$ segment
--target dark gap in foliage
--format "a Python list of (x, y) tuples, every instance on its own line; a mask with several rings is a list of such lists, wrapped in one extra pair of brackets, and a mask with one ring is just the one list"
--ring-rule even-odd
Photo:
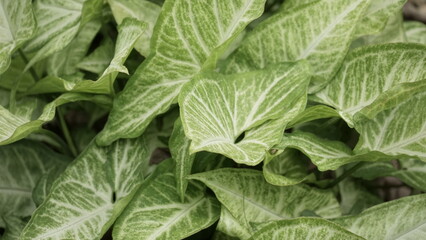
[(3, 236), (5, 231), (5, 228), (1, 227), (0, 228), (0, 236)]
[(115, 190), (112, 194), (112, 203), (115, 203), (116, 201), (116, 194)]
[(209, 227), (198, 232), (186, 238), (183, 239), (188, 240), (192, 240), (209, 239), (213, 239), (213, 236), (215, 233), (218, 222), (219, 221), (217, 221)]
[(90, 46), (89, 47), (88, 51), (87, 51), (86, 55), (90, 55), (95, 49), (99, 47), (104, 38), (103, 34), (100, 32), (98, 33), (97, 33)]
[(106, 115), (100, 118), (96, 121), (95, 122), (93, 126), (93, 127), (96, 132), (100, 132), (104, 127), (106, 123), (108, 118), (108, 114), (106, 114)]
[(113, 228), (114, 225), (112, 225), (104, 235), (101, 239), (102, 240), (113, 240), (112, 236), (112, 232)]
[(156, 148), (151, 155), (149, 163), (150, 165), (154, 165), (158, 164), (167, 159), (171, 157), (171, 154), (168, 148)]
[(236, 144), (242, 141), (245, 137), (245, 132), (241, 133), (235, 140), (234, 143)]

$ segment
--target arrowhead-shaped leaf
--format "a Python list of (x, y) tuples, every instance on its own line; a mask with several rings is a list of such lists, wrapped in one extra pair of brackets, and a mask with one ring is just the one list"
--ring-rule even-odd
[[(255, 165), (262, 161), (266, 151), (279, 141), (281, 137), (279, 129), (283, 129), (286, 123), (303, 110), (306, 104), (306, 97), (309, 80), (309, 72), (307, 64), (303, 62), (275, 65), (265, 69), (253, 72), (225, 76), (214, 73), (208, 73), (197, 76), (183, 89), (179, 99), (183, 126), (187, 135), (191, 140), (191, 152), (197, 152), (203, 150), (222, 154), (241, 164)], [(244, 133), (243, 140), (238, 138)], [(273, 125), (277, 128), (269, 128)]]
[(205, 194), (205, 188), (199, 183), (189, 182), (183, 203), (176, 187), (175, 176), (171, 173), (165, 173), (157, 177), (151, 178), (145, 183), (141, 187), (132, 201), (122, 214), (114, 226), (113, 235), (114, 239), (182, 239), (191, 235), (213, 224), (219, 217), (219, 210), (220, 206), (216, 199)]
[(6, 71), (10, 64), (12, 54), (28, 40), (32, 37), (36, 29), (36, 23), (32, 7), (32, 0), (2, 0), (0, 3), (0, 74)]
[(323, 217), (332, 217), (340, 214), (339, 206), (331, 191), (320, 190), (303, 185), (296, 185), (284, 187), (280, 187), (272, 185), (266, 182), (263, 177), (262, 172), (245, 169), (233, 169), (226, 168), (193, 175), (189, 178), (201, 181), (214, 191), (217, 198), (244, 227), (251, 229), (250, 223), (257, 223), (283, 219), (294, 218), (300, 216), (306, 212), (312, 212)]
[(53, 169), (67, 164), (68, 157), (56, 153), (39, 143), (32, 141), (22, 141), (6, 146), (0, 147), (0, 176), (0, 216), (12, 215), (16, 216), (25, 217), (30, 216), (35, 209), (35, 205), (32, 198), (32, 192), (42, 175)]
[(93, 141), (88, 147), (66, 170), (55, 182), (48, 197), (33, 215), (29, 223), (24, 230), (20, 239), (99, 239), (108, 229), (131, 199), (143, 180), (143, 168), (147, 166), (149, 157), (147, 144), (143, 137), (130, 140), (121, 140), (105, 148), (100, 148)]
[(358, 215), (334, 219), (333, 221), (352, 232), (370, 240), (378, 240), (393, 239), (397, 240), (408, 239), (423, 239), (426, 228), (426, 194), (420, 194), (422, 195), (411, 196), (377, 205), (366, 210)]
[(363, 240), (363, 238), (359, 236), (354, 234), (338, 225), (329, 221), (323, 219), (317, 218), (297, 218), (299, 219), (285, 220), (275, 221), (267, 224), (253, 235), (249, 240), (259, 240), (282, 239), (302, 240), (307, 239), (316, 239), (339, 240), (343, 239), (348, 240)]
[(135, 45), (135, 49), (142, 55), (146, 57), (150, 54), (150, 43), (153, 32), (154, 27), (161, 10), (160, 6), (147, 0), (107, 0), (110, 6), (115, 19), (118, 24), (121, 24), (124, 18), (128, 17), (135, 18), (146, 23), (147, 23), (147, 30), (140, 36)]
[(243, 40), (242, 44), (230, 58), (226, 65), (225, 72), (229, 73), (246, 71), (263, 68), (269, 64), (290, 61), (296, 61), (302, 59), (307, 59), (312, 66), (314, 76), (311, 82), (310, 92), (318, 91), (327, 84), (338, 70), (349, 48), (356, 25), (368, 4), (369, 0), (328, 0), (326, 1), (318, 1), (293, 10), (280, 12), (261, 23)]
[[(369, 152), (379, 152), (391, 156), (405, 156), (414, 157), (426, 160), (426, 88), (426, 81), (422, 81), (417, 83), (405, 84), (419, 87), (407, 92), (404, 88), (394, 88), (395, 95), (389, 95), (384, 97), (373, 103), (370, 109), (378, 109), (362, 115), (368, 117), (360, 117), (361, 120), (355, 125), (356, 130), (360, 133), (360, 139), (354, 151), (361, 154)], [(398, 94), (399, 89), (403, 94)], [(382, 107), (382, 111), (378, 110)]]
[(354, 114), (372, 103), (382, 93), (388, 90), (399, 83), (420, 81), (426, 78), (426, 46), (417, 44), (390, 44), (370, 46), (357, 49), (349, 54), (338, 73), (331, 83), (324, 89), (315, 95), (316, 100), (334, 107), (350, 126), (353, 126), (353, 118)]
[(105, 128), (98, 137), (98, 143), (105, 145), (119, 138), (130, 138), (140, 136), (145, 129), (155, 116), (168, 110), (171, 104), (176, 102), (181, 87), (199, 72), (208, 69), (213, 69), (218, 58), (230, 43), (244, 28), (250, 22), (261, 15), (265, 0), (205, 1), (167, 0), (164, 4), (153, 34), (151, 45), (151, 54), (138, 69), (128, 82), (122, 94), (117, 97)]
[(26, 66), (26, 70), (35, 63), (51, 55), (56, 52), (65, 48), (75, 37), (81, 27), (92, 19), (96, 17), (95, 14), (99, 14), (103, 1), (101, 0), (80, 0), (70, 1), (48, 0), (40, 0), (35, 2), (34, 10), (37, 23), (37, 30), (34, 37), (31, 40), (25, 47), (24, 51), (31, 52), (37, 51), (35, 55)]

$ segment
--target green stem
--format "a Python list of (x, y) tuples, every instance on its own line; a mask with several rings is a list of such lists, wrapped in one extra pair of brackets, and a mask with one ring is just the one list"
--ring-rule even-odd
[[(31, 66), (29, 69), (29, 71), (35, 81), (39, 81), (39, 78), (34, 68)], [(20, 48), (18, 51), (20, 55), (26, 64), (30, 63), (29, 62), (29, 61), (25, 55)]]
[(72, 139), (68, 128), (64, 118), (60, 107), (58, 107), (57, 112), (61, 128), (64, 135), (66, 141), (71, 152), (74, 157), (76, 157), (78, 154), (77, 148), (76, 148)]
[(55, 133), (49, 130), (45, 129), (41, 129), (37, 131), (38, 133), (46, 135), (51, 138), (55, 140), (61, 147), (62, 153), (72, 156), (73, 155), (69, 147), (68, 146), (61, 137), (60, 137)]
[(345, 179), (350, 176), (357, 170), (364, 165), (364, 162), (360, 162), (358, 163), (346, 171), (341, 175), (328, 184), (325, 188), (331, 188), (335, 186)]

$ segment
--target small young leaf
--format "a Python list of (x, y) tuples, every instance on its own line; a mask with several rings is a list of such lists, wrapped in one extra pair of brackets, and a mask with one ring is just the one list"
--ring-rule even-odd
[(426, 194), (422, 194), (420, 195), (405, 197), (400, 199), (377, 205), (366, 210), (358, 215), (338, 218), (333, 220), (336, 223), (342, 226), (352, 232), (370, 240), (378, 240), (393, 239), (397, 240), (408, 239), (423, 239), (426, 228)]
[(190, 182), (188, 185), (184, 200), (182, 203), (178, 191), (175, 176), (171, 173), (166, 173), (152, 178), (142, 185), (140, 189), (136, 194), (134, 199), (125, 210), (114, 226), (113, 235), (114, 239), (182, 239), (191, 235), (213, 224), (219, 217), (219, 210), (220, 206), (215, 198), (208, 196), (204, 193), (204, 188), (201, 184)]
[(339, 240), (343, 239), (348, 240), (363, 240), (363, 238), (359, 236), (354, 234), (347, 230), (336, 224), (323, 219), (315, 218), (297, 218), (299, 219), (285, 220), (275, 221), (267, 224), (253, 235), (249, 240), (259, 240), (282, 239), (302, 240), (307, 239), (316, 239)]
[(204, 70), (213, 69), (218, 58), (233, 40), (244, 28), (250, 22), (261, 15), (265, 0), (203, 1), (167, 0), (164, 4), (153, 34), (151, 45), (151, 55), (138, 68), (127, 84), (123, 92), (115, 100), (113, 109), (110, 114), (106, 126), (97, 138), (98, 144), (106, 145), (120, 138), (130, 138), (139, 136), (156, 116), (167, 111), (176, 101), (182, 86), (198, 73)]
[(189, 178), (201, 181), (214, 191), (216, 196), (219, 200), (230, 212), (238, 221), (241, 225), (248, 229), (251, 229), (250, 223), (258, 223), (276, 220), (299, 217), (306, 211), (311, 211), (320, 216), (325, 217), (332, 217), (340, 214), (339, 206), (331, 191), (320, 190), (303, 185), (296, 185), (284, 187), (280, 187), (272, 185), (266, 182), (263, 177), (262, 172), (248, 169), (235, 169), (226, 168), (193, 175)]
[[(187, 135), (191, 140), (191, 152), (198, 152), (203, 150), (222, 154), (241, 164), (255, 165), (262, 161), (265, 155), (265, 151), (279, 142), (281, 136), (278, 129), (283, 129), (288, 122), (304, 109), (306, 102), (306, 97), (309, 80), (309, 70), (307, 64), (303, 62), (297, 63), (286, 63), (275, 65), (259, 71), (226, 76), (214, 73), (207, 73), (197, 76), (183, 89), (179, 99), (183, 126)], [(278, 135), (264, 129), (272, 125), (276, 127), (269, 129)], [(264, 132), (259, 131), (260, 127)], [(239, 139), (240, 135), (244, 138)]]

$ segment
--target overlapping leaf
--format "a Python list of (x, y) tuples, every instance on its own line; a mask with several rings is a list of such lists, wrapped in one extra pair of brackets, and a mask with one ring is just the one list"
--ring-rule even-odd
[[(280, 132), (288, 122), (304, 109), (306, 102), (307, 89), (309, 81), (309, 68), (303, 61), (298, 63), (288, 63), (276, 65), (259, 71), (226, 76), (218, 74), (205, 74), (198, 76), (182, 90), (179, 101), (183, 126), (186, 134), (191, 140), (191, 152), (197, 152), (202, 150), (219, 153), (227, 156), (237, 162), (251, 165), (255, 165), (262, 161), (266, 151), (279, 141), (281, 137)], [(244, 137), (241, 141), (239, 137), (244, 133)]]
[(408, 21), (403, 23), (404, 28), (408, 43), (409, 42), (418, 43), (422, 44), (426, 44), (426, 26), (424, 23), (412, 21)]
[(32, 192), (40, 178), (45, 174), (53, 169), (67, 164), (69, 159), (65, 156), (56, 153), (39, 143), (32, 141), (23, 141), (6, 146), (0, 147), (0, 176), (0, 217), (10, 215), (22, 217), (30, 216), (35, 209), (35, 205), (32, 198)]
[(148, 56), (150, 52), (150, 43), (153, 32), (154, 27), (161, 10), (160, 6), (147, 0), (108, 0), (108, 2), (111, 7), (112, 12), (117, 23), (120, 24), (124, 18), (129, 17), (135, 18), (146, 23), (147, 23), (147, 29), (140, 37), (137, 41), (135, 45), (135, 49), (144, 56)]
[(354, 240), (363, 240), (363, 238), (354, 234), (347, 230), (336, 224), (323, 219), (317, 218), (297, 218), (299, 219), (285, 220), (275, 221), (267, 224), (253, 235), (249, 240), (256, 240), (283, 239), (291, 239), (295, 240), (312, 239), (318, 239), (339, 240), (343, 239)]
[(43, 107), (43, 103), (35, 98), (25, 98), (18, 102), (18, 109), (12, 112), (0, 105), (0, 145), (8, 144), (19, 140), (40, 129), (44, 123), (50, 121), (54, 118), (56, 107), (70, 102), (81, 101), (92, 101), (104, 106), (107, 107), (111, 104), (111, 99), (105, 96), (97, 95), (98, 96), (76, 93), (65, 93)]
[(36, 23), (32, 7), (31, 0), (4, 0), (0, 2), (0, 74), (6, 71), (10, 64), (11, 60), (11, 55), (27, 41), (32, 37), (36, 29)]
[[(358, 182), (354, 179), (349, 178), (345, 179), (338, 184), (341, 199), (340, 203), (343, 215), (351, 215), (358, 214), (364, 210), (375, 205), (379, 204), (384, 201), (378, 196), (368, 191), (362, 184)], [(366, 164), (362, 166), (369, 166)]]
[(150, 57), (142, 64), (128, 82), (122, 94), (117, 97), (105, 128), (97, 138), (98, 143), (105, 145), (119, 138), (129, 138), (139, 136), (153, 119), (157, 115), (166, 111), (176, 100), (182, 86), (202, 70), (214, 68), (217, 59), (230, 43), (244, 28), (248, 23), (259, 16), (262, 12), (265, 0), (248, 0), (220, 1), (216, 0), (204, 1), (168, 0), (164, 4), (153, 34)]
[(245, 71), (262, 68), (272, 63), (275, 63), (305, 59), (312, 65), (314, 76), (311, 82), (310, 92), (314, 92), (319, 90), (329, 82), (338, 69), (349, 48), (356, 25), (370, 1), (362, 0), (327, 0), (325, 1), (318, 1), (293, 10), (280, 12), (276, 15), (269, 18), (257, 26), (255, 30), (248, 35), (234, 54), (230, 56), (224, 71), (228, 73)]
[(21, 239), (99, 239), (108, 229), (131, 199), (143, 180), (143, 168), (147, 166), (148, 157), (148, 145), (142, 136), (136, 139), (118, 141), (106, 148), (100, 148), (93, 141), (88, 147), (66, 170), (55, 182), (48, 197), (33, 215), (29, 223), (24, 230)]
[(411, 196), (377, 205), (366, 210), (358, 215), (339, 218), (332, 221), (342, 226), (352, 232), (367, 239), (375, 240), (396, 239), (400, 240), (405, 239), (423, 239), (426, 228), (426, 194), (420, 194), (422, 195)]
[(31, 52), (37, 51), (34, 57), (31, 59), (26, 68), (27, 69), (35, 63), (51, 55), (56, 52), (65, 48), (74, 38), (82, 26), (99, 15), (103, 0), (80, 0), (70, 1), (48, 0), (40, 0), (35, 2), (34, 10), (37, 23), (37, 30), (34, 36), (28, 44), (26, 45), (24, 51)]
[(149, 182), (145, 183), (136, 194), (134, 199), (125, 210), (118, 220), (114, 227), (113, 236), (116, 239), (182, 239), (191, 235), (211, 225), (218, 219), (220, 206), (216, 199), (205, 194), (203, 186), (199, 183), (189, 182), (183, 203), (177, 190), (175, 176), (171, 173), (166, 173), (150, 179)]
[(262, 172), (245, 169), (231, 169), (226, 168), (192, 175), (191, 178), (201, 181), (214, 191), (216, 196), (223, 205), (238, 221), (243, 226), (248, 229), (252, 229), (250, 223), (258, 223), (275, 220), (294, 218), (305, 214), (314, 213), (323, 217), (331, 217), (340, 215), (339, 207), (336, 199), (330, 191), (324, 191), (316, 189), (303, 185), (297, 185), (282, 187), (271, 185), (264, 180)]
[(97, 81), (77, 79), (75, 81), (67, 80), (51, 75), (38, 81), (37, 83), (28, 90), (27, 94), (35, 94), (57, 92), (80, 92), (93, 93), (110, 94), (114, 93), (114, 89), (113, 84), (117, 75), (120, 72), (128, 74), (127, 68), (123, 65), (130, 53), (137, 39), (139, 38), (146, 27), (145, 24), (135, 19), (130, 18), (126, 18), (118, 28), (119, 33), (115, 49), (114, 57), (109, 64)]
[(406, 44), (399, 43), (395, 44), (390, 44), (370, 46), (357, 49), (349, 54), (338, 73), (331, 83), (324, 89), (315, 95), (316, 100), (334, 107), (349, 125), (353, 126), (353, 115), (365, 107), (371, 104), (382, 93), (388, 90), (399, 83), (406, 82), (414, 82), (426, 79), (426, 68), (424, 68), (426, 61), (426, 46), (415, 44)]
[[(225, 234), (226, 236), (233, 237), (243, 240), (250, 238), (251, 234), (249, 229), (247, 229), (235, 219), (226, 207), (222, 207), (221, 210), (220, 219), (217, 226), (216, 230), (220, 232), (216, 235), (221, 234)], [(218, 236), (217, 239), (221, 239)]]

